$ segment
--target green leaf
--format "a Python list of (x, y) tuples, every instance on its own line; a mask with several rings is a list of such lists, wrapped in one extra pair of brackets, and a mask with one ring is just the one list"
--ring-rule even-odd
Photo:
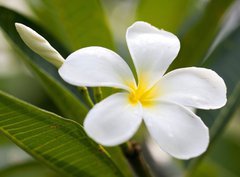
[(60, 175), (58, 175), (53, 171), (35, 162), (27, 162), (25, 163), (9, 167), (5, 169), (0, 171), (0, 176), (3, 177), (39, 177), (60, 177)]
[(240, 82), (239, 78), (240, 74), (239, 65), (240, 67), (240, 61), (239, 59), (240, 55), (239, 51), (240, 39), (240, 26), (235, 31), (230, 34), (214, 51), (209, 57), (204, 65), (205, 67), (209, 67), (217, 72), (224, 80), (227, 86), (228, 98), (227, 105), (223, 108), (219, 110), (210, 111), (198, 111), (198, 114), (210, 128), (211, 141), (209, 147), (208, 151), (202, 156), (191, 161), (189, 166), (190, 174), (195, 170), (200, 163), (207, 155), (209, 151), (214, 145), (216, 141), (223, 133), (226, 127), (232, 118), (235, 113), (240, 107)]
[[(229, 127), (227, 132), (218, 140), (214, 146), (214, 149), (211, 150), (207, 157), (204, 161), (198, 168), (195, 172), (191, 177), (203, 177), (201, 176), (208, 177), (236, 177), (240, 176), (239, 160), (240, 154), (239, 133), (237, 125), (236, 125), (236, 129), (234, 129), (235, 127)], [(235, 119), (232, 123), (234, 124), (239, 124), (239, 122)], [(237, 115), (235, 118), (238, 118)]]
[(113, 44), (111, 36), (104, 14), (103, 9), (99, 0), (73, 0), (70, 2), (66, 0), (50, 0), (31, 0), (33, 1), (28, 1), (38, 18), (39, 22), (64, 44), (71, 50), (76, 50), (83, 47), (90, 46), (103, 46), (108, 48), (112, 48)]
[[(211, 159), (207, 158), (205, 162), (202, 164), (200, 166), (196, 172), (191, 177), (222, 177), (238, 177), (237, 175), (233, 175), (235, 174), (231, 171), (227, 171), (229, 170), (219, 165), (218, 162), (214, 161)], [(230, 164), (232, 163), (227, 162)]]
[(172, 1), (164, 0), (140, 0), (139, 6), (137, 10), (137, 18), (138, 20), (142, 20), (152, 24), (153, 25), (171, 32), (177, 32), (180, 26), (183, 22), (185, 18), (188, 14), (189, 9), (194, 1), (190, 0), (176, 0)]
[(58, 172), (63, 176), (70, 176), (74, 177), (85, 176), (111, 177), (122, 176), (122, 175), (111, 159), (107, 156), (105, 152), (100, 150), (98, 145), (88, 138), (81, 126), (75, 122), (67, 119), (64, 119), (54, 114), (45, 111), (20, 101), (1, 92), (0, 93), (0, 108), (1, 112), (0, 117), (0, 131), (13, 141), (15, 143), (23, 149), (41, 162), (56, 170)]
[[(236, 89), (240, 81), (239, 79), (240, 73), (239, 67), (240, 65), (240, 59), (239, 61), (240, 55), (239, 51), (240, 39), (240, 25), (236, 30), (231, 33), (226, 39), (222, 41), (219, 45), (206, 60), (206, 61), (203, 66), (206, 67), (210, 68), (217, 72), (224, 80), (226, 84), (227, 88), (227, 93), (228, 99), (232, 94), (234, 89)], [(219, 112), (219, 110), (214, 110), (216, 111), (199, 111), (199, 115), (203, 118), (205, 122), (208, 126), (212, 126), (212, 125), (216, 119)]]
[(21, 58), (33, 72), (41, 82), (49, 95), (62, 112), (64, 116), (82, 122), (83, 119), (88, 111), (89, 108), (85, 102), (84, 104), (84, 96), (78, 92), (76, 88), (65, 83), (60, 77), (58, 73), (57, 69), (50, 64), (45, 61), (45, 60), (35, 53), (25, 45), (20, 37), (16, 31), (14, 23), (19, 22), (24, 24), (32, 28), (44, 36), (47, 40), (51, 41), (52, 46), (55, 48), (64, 56), (68, 55), (68, 53), (62, 46), (40, 27), (35, 24), (31, 21), (23, 16), (13, 11), (3, 7), (0, 7), (0, 26), (11, 40), (14, 45), (27, 56)]
[[(52, 109), (57, 109), (56, 107), (41, 85), (37, 79), (24, 72), (18, 72), (17, 74), (13, 74), (13, 75), (0, 77), (0, 90), (7, 92), (12, 95), (18, 98), (30, 103), (34, 105), (38, 105), (40, 107), (44, 109), (49, 109), (54, 110)], [(31, 87), (28, 86), (31, 85)]]
[(220, 25), (222, 21), (221, 21), (225, 13), (228, 8), (232, 3), (235, 0), (211, 0), (207, 5), (204, 12), (203, 12), (201, 17), (196, 21), (194, 23), (190, 29), (180, 38), (181, 44), (181, 49), (177, 59), (175, 59), (173, 64), (171, 65), (171, 69), (181, 67), (201, 65), (203, 60), (220, 29)]
[[(210, 158), (216, 163), (223, 168), (227, 170), (236, 176), (240, 176), (239, 159), (240, 155), (239, 132), (236, 132), (235, 136), (233, 133), (228, 133), (232, 130), (228, 129), (229, 130), (227, 134), (223, 134), (226, 136), (221, 137), (218, 142), (216, 142), (214, 150), (211, 151), (209, 155)], [(234, 121), (233, 123), (239, 123), (238, 121)]]
[(227, 104), (218, 114), (214, 123), (210, 129), (210, 140), (209, 146), (206, 152), (201, 156), (190, 161), (188, 165), (188, 172), (187, 176), (189, 177), (193, 176), (192, 175), (204, 159), (209, 153), (214, 146), (216, 141), (223, 133), (226, 127), (230, 121), (233, 117), (234, 113), (237, 111), (240, 106), (240, 80), (239, 82), (230, 98), (228, 100)]
[(2, 133), (0, 133), (0, 145), (5, 144), (8, 142), (7, 138), (2, 135)]

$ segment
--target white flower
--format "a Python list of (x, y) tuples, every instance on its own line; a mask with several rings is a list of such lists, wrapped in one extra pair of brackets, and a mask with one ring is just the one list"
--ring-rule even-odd
[[(104, 86), (120, 88), (124, 90), (123, 92), (114, 94), (110, 96), (94, 106), (87, 116), (84, 122), (84, 128), (88, 135), (97, 142), (106, 146), (112, 146), (120, 144), (130, 139), (138, 129), (143, 119), (151, 135), (163, 150), (167, 152), (176, 158), (185, 159), (191, 158), (199, 155), (205, 151), (209, 142), (209, 134), (208, 129), (197, 115), (190, 111), (189, 107), (204, 109), (216, 109), (225, 105), (226, 101), (226, 87), (224, 81), (213, 70), (201, 68), (192, 67), (177, 69), (166, 74), (165, 73), (169, 66), (177, 55), (180, 48), (180, 43), (177, 37), (171, 33), (156, 28), (145, 22), (137, 22), (128, 28), (126, 36), (127, 43), (137, 72), (138, 77), (136, 81), (129, 67), (121, 57), (112, 51), (101, 47), (89, 47), (81, 49), (71, 54), (64, 62), (58, 57), (54, 57), (54, 62), (59, 61), (56, 66), (62, 65), (59, 69), (59, 73), (64, 80), (69, 83), (78, 86), (86, 86), (91, 87), (100, 86)], [(17, 25), (24, 29), (18, 31), (23, 39), (27, 40), (29, 46), (37, 50), (39, 46), (35, 47), (36, 42), (32, 42), (26, 33), (37, 35), (26, 27)], [(50, 46), (50, 52), (56, 53), (47, 42), (46, 46)], [(35, 52), (44, 55), (40, 51)]]

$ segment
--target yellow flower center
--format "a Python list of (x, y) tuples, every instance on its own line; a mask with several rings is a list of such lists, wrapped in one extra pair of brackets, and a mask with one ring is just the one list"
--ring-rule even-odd
[(154, 98), (158, 97), (160, 93), (158, 89), (157, 91), (155, 87), (153, 87), (149, 89), (147, 88), (147, 84), (144, 82), (140, 82), (137, 87), (133, 84), (129, 87), (132, 88), (132, 92), (129, 95), (129, 100), (131, 104), (137, 104), (139, 102), (144, 106), (149, 106), (153, 105), (153, 102)]

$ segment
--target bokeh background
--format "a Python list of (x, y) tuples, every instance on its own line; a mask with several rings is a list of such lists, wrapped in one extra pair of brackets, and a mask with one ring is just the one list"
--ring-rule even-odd
[[(190, 168), (191, 172), (190, 177), (240, 177), (240, 108), (239, 104), (240, 62), (240, 0), (114, 0), (90, 1), (74, 0), (70, 1), (62, 0), (0, 0), (0, 5), (9, 8), (22, 14), (34, 21), (56, 38), (71, 52), (82, 47), (94, 45), (100, 45), (114, 50), (122, 56), (132, 68), (132, 62), (129, 55), (125, 39), (126, 28), (137, 20), (142, 20), (160, 28), (170, 31), (178, 36), (181, 42), (181, 51), (178, 57), (170, 69), (188, 66), (202, 66), (214, 69), (225, 81), (228, 87), (229, 104), (222, 110), (212, 111), (197, 111), (211, 130), (213, 142), (207, 153), (201, 158), (189, 161), (181, 161), (172, 158), (160, 150), (156, 144), (144, 134), (145, 140), (143, 144), (144, 157), (148, 160), (153, 172), (156, 176), (171, 177), (177, 177), (184, 176)], [(49, 96), (40, 82), (23, 62), (22, 58), (26, 57), (14, 44), (0, 27), (0, 89), (30, 103), (47, 110), (60, 114), (62, 114)], [(0, 177), (56, 177), (55, 172), (38, 163), (23, 151), (0, 134)], [(141, 136), (143, 132), (139, 132), (135, 139), (143, 142)], [(112, 91), (104, 90), (106, 96)], [(104, 23), (98, 21), (104, 17)], [(105, 34), (106, 30), (110, 35)]]

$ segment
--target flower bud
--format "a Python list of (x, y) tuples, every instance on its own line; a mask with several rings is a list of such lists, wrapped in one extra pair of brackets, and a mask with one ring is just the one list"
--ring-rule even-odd
[(24, 25), (19, 23), (15, 23), (15, 24), (17, 31), (22, 39), (28, 47), (32, 49), (35, 52), (58, 68), (62, 65), (65, 60), (64, 59), (49, 43), (48, 41), (36, 32), (30, 28)]

